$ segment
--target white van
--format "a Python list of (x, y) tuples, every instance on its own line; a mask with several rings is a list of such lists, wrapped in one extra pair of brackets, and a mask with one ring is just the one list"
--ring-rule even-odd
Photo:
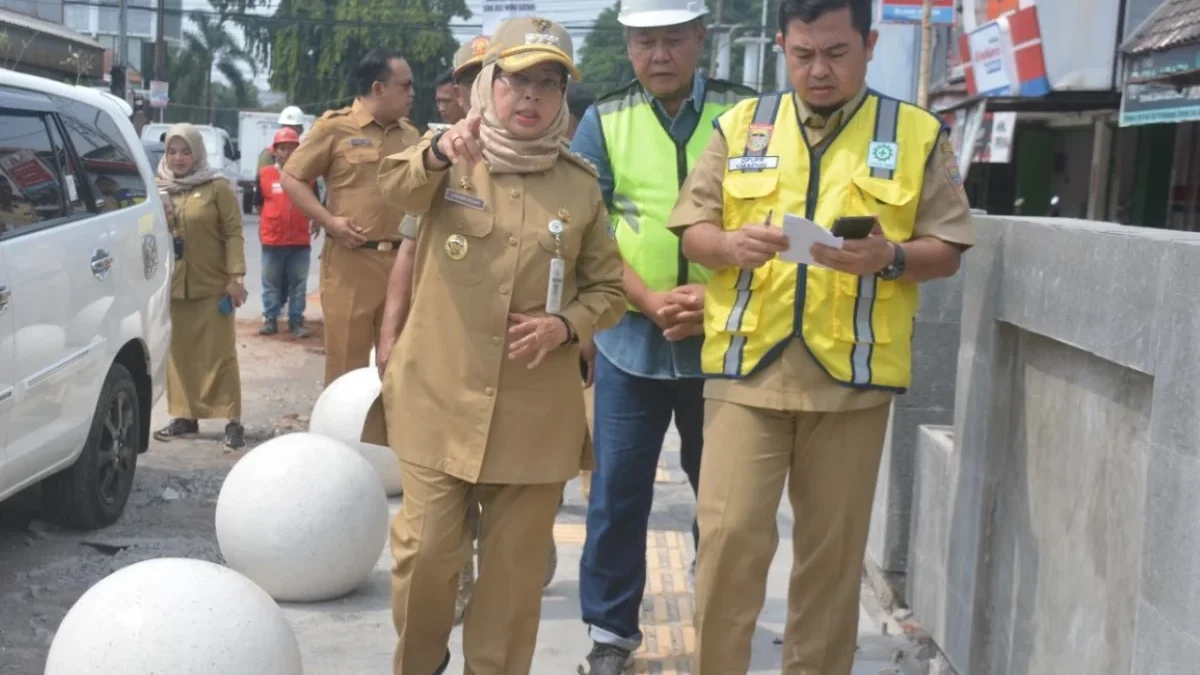
[(0, 501), (41, 480), (46, 516), (64, 525), (91, 529), (113, 523), (122, 513), (132, 485), (138, 454), (148, 449), (150, 412), (163, 391), (170, 336), (169, 310), (172, 243), (152, 172), (133, 126), (116, 103), (98, 92), (0, 69), (0, 207)]

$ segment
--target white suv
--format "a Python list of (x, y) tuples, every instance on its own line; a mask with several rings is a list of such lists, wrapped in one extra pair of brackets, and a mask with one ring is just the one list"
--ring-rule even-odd
[(41, 480), (46, 514), (63, 525), (92, 529), (113, 523), (121, 515), (131, 488), (138, 454), (148, 449), (150, 410), (162, 393), (170, 334), (169, 312), (172, 245), (152, 172), (134, 129), (116, 102), (98, 92), (0, 69), (0, 501)]

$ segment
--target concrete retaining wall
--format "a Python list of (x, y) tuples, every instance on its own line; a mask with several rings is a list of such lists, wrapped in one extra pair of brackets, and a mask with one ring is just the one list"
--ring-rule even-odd
[(915, 440), (906, 596), (916, 618), (929, 630), (956, 669), (965, 675), (1161, 675), (1200, 672), (1200, 398), (1200, 236), (1078, 221), (978, 217), (978, 243), (965, 270), (953, 427), (923, 426)]

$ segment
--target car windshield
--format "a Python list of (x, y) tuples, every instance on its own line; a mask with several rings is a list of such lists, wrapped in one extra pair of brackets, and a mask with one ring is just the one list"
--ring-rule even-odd
[(151, 147), (147, 146), (144, 148), (152, 169), (156, 170), (164, 154), (164, 150), (158, 146)]

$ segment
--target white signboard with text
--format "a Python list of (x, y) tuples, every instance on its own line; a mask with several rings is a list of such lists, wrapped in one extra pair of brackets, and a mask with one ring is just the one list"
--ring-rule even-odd
[(537, 6), (535, 0), (484, 0), (481, 11), (482, 25), (482, 35), (493, 35), (500, 23), (509, 18), (536, 14)]

